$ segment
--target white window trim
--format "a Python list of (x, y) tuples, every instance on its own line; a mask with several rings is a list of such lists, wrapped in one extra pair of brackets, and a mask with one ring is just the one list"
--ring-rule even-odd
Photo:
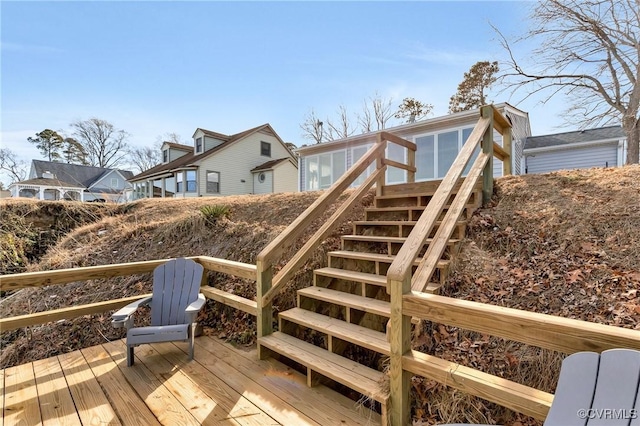
[[(314, 190), (322, 190), (330, 188), (336, 180), (333, 175), (333, 154), (339, 152), (344, 152), (345, 164), (344, 162), (345, 174), (348, 170), (347, 165), (347, 149), (338, 149), (336, 150), (328, 151), (310, 155), (304, 157), (305, 177), (304, 185), (306, 191)], [(322, 155), (326, 155), (329, 154), (331, 162), (330, 168), (331, 170), (331, 178), (332, 182), (330, 186), (323, 188), (320, 184), (320, 173), (318, 176), (318, 189), (310, 189), (307, 187), (308, 179), (308, 170), (306, 167), (307, 163), (307, 159), (317, 157), (317, 161), (318, 167), (320, 167), (319, 156)], [(319, 168), (317, 172), (320, 172)]]
[[(462, 140), (463, 130), (468, 129), (473, 129), (474, 125), (470, 124), (468, 125), (460, 126), (449, 128), (445, 128), (435, 131), (414, 135), (412, 140), (417, 146), (417, 139), (423, 137), (430, 136), (434, 136), (434, 170), (436, 177), (430, 178), (418, 178), (416, 173), (416, 182), (431, 181), (437, 180), (441, 180), (442, 178), (436, 176), (439, 174), (438, 161), (438, 134), (449, 133), (454, 131), (458, 131), (458, 144), (457, 149), (459, 154), (462, 147)], [(417, 150), (416, 152), (416, 163), (417, 161)], [(420, 167), (417, 163), (415, 167)]]
[[(355, 157), (354, 154), (354, 150), (359, 149), (365, 147), (365, 155), (374, 144), (372, 143), (350, 147), (351, 161), (351, 165), (348, 170), (358, 161), (361, 157), (354, 161)], [(365, 173), (365, 180), (373, 171), (375, 166), (375, 162), (372, 162), (363, 173)], [(360, 185), (355, 180), (351, 185), (352, 188)]]

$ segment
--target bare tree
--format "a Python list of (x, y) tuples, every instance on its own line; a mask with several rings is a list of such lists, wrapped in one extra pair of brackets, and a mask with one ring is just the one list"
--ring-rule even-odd
[(528, 89), (527, 97), (541, 92), (546, 95), (545, 102), (558, 93), (565, 93), (570, 101), (566, 114), (567, 121), (578, 123), (584, 128), (589, 126), (620, 122), (627, 136), (627, 164), (638, 163), (640, 138), (639, 122), (640, 94), (640, 0), (545, 0), (538, 3), (532, 14), (533, 26), (523, 37), (515, 40), (514, 44), (529, 40), (540, 40), (539, 46), (530, 55), (536, 61), (527, 68), (515, 56), (510, 44), (502, 34), (496, 29), (509, 56), (503, 76), (508, 85), (516, 90), (523, 88)]
[(167, 142), (179, 144), (185, 144), (181, 137), (178, 133), (174, 132), (168, 132), (158, 136), (156, 138), (156, 143), (160, 148), (158, 149), (160, 149), (163, 142)]
[(363, 103), (362, 113), (357, 115), (358, 126), (360, 127), (361, 133), (367, 133), (373, 131), (372, 113), (365, 100)]
[(108, 168), (118, 166), (126, 156), (128, 152), (128, 148), (127, 141), (129, 134), (123, 130), (117, 129), (110, 123), (104, 120), (96, 118), (92, 118), (84, 121), (77, 121), (70, 124), (74, 129), (74, 134), (80, 144), (84, 147), (89, 163), (93, 166)]
[(0, 151), (0, 171), (4, 174), (8, 176), (12, 183), (25, 180), (27, 173), (27, 166), (26, 162), (18, 158), (14, 152), (7, 148), (2, 148)]
[(313, 107), (307, 115), (306, 115), (304, 120), (300, 127), (303, 131), (302, 138), (313, 140), (317, 144), (321, 143), (326, 137), (323, 127), (324, 123), (318, 117), (315, 112)]
[(331, 140), (346, 138), (353, 135), (355, 133), (356, 129), (352, 122), (350, 117), (345, 106), (344, 105), (340, 105), (337, 112), (338, 116), (337, 120), (333, 121), (328, 119), (326, 120), (327, 126), (328, 135), (328, 139)]
[(486, 61), (480, 61), (471, 66), (470, 70), (464, 74), (463, 81), (458, 85), (457, 92), (450, 98), (449, 109), (450, 113), (460, 112), (480, 107), (488, 103), (485, 92), (495, 83), (497, 79), (496, 74), (499, 70), (499, 66), (497, 61), (492, 62)]
[(162, 162), (161, 143), (157, 143), (152, 146), (148, 146), (139, 148), (131, 149), (129, 153), (129, 160), (134, 166), (140, 174), (141, 173), (154, 167)]
[(371, 107), (373, 112), (373, 116), (375, 120), (377, 126), (376, 130), (380, 130), (385, 129), (387, 123), (394, 115), (392, 108), (392, 98), (385, 99), (376, 92), (374, 96), (370, 98)]
[(415, 99), (416, 98), (408, 97), (403, 99), (402, 103), (394, 115), (395, 118), (400, 119), (406, 118), (408, 123), (412, 123), (421, 118), (426, 116), (432, 112), (433, 108), (433, 104), (424, 103)]

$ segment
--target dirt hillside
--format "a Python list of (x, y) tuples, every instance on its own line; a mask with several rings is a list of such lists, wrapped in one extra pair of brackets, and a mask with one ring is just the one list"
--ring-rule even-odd
[[(461, 253), (443, 293), (448, 296), (614, 325), (640, 330), (640, 181), (640, 166), (617, 169), (596, 169), (502, 178), (496, 181), (496, 191), (491, 205), (477, 212), (471, 220)], [(119, 207), (67, 232), (39, 260), (26, 263), (27, 270), (43, 270), (195, 255), (206, 255), (253, 263), (258, 252), (319, 196), (319, 192), (262, 196), (227, 197), (223, 199), (146, 200)], [(437, 324), (423, 323), (413, 342), (416, 348), (505, 378), (553, 392), (562, 355)], [(122, 333), (111, 328), (108, 313), (2, 334), (1, 368), (122, 337)], [(414, 424), (462, 422), (514, 424), (537, 424), (533, 420), (418, 377), (412, 381), (415, 398)], [(1, 316), (10, 316), (150, 292), (150, 276), (134, 276), (102, 281), (86, 282), (21, 291), (0, 304)], [(208, 331), (240, 343), (252, 343), (256, 337), (253, 316), (209, 302), (201, 319)], [(338, 236), (350, 231), (349, 221), (363, 218), (363, 209), (373, 201), (371, 192), (275, 301), (275, 310), (286, 310), (295, 304), (295, 289), (310, 285), (312, 269), (325, 265), (324, 252), (338, 248)], [(210, 273), (209, 284), (246, 297), (255, 298), (255, 283)], [(231, 214), (213, 224), (204, 219), (199, 208), (213, 204), (228, 204)], [(26, 208), (15, 202), (1, 205), (3, 212)], [(34, 203), (39, 210), (55, 205), (68, 206), (74, 203)], [(284, 256), (288, 259), (297, 247)]]

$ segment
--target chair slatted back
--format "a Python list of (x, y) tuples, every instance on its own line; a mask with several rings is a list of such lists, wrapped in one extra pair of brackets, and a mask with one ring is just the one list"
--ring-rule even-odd
[(186, 323), (185, 310), (188, 305), (197, 299), (204, 271), (203, 266), (190, 259), (178, 258), (159, 266), (154, 270), (153, 289), (153, 296), (151, 304), (151, 325), (154, 326), (182, 324)]

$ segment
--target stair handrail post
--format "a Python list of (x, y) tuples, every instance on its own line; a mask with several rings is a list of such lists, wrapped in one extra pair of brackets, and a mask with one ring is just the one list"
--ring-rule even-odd
[(493, 194), (493, 135), (494, 127), (493, 125), (494, 109), (493, 105), (486, 105), (481, 108), (481, 117), (485, 118), (489, 120), (489, 125), (485, 131), (482, 141), (482, 149), (484, 153), (488, 155), (489, 159), (483, 171), (483, 206), (489, 203)]
[[(387, 141), (383, 137), (383, 133), (379, 132), (376, 136), (376, 145), (384, 145), (384, 149), (382, 149), (381, 154), (376, 159), (376, 168), (380, 169), (384, 166), (384, 161), (386, 158), (386, 153)], [(386, 182), (386, 173), (383, 173), (378, 179), (376, 183), (376, 195), (381, 197), (383, 188)]]
[(411, 275), (407, 274), (402, 281), (390, 281), (390, 322), (389, 332), (390, 354), (390, 397), (389, 424), (393, 426), (402, 426), (410, 424), (410, 382), (412, 374), (403, 368), (403, 356), (411, 350), (411, 316), (403, 315), (403, 295), (411, 293)]
[(502, 137), (503, 145), (503, 149), (508, 153), (509, 157), (507, 161), (503, 161), (503, 175), (506, 176), (512, 174), (513, 161), (515, 160), (512, 154), (512, 128), (508, 127), (503, 130)]
[(257, 292), (256, 296), (257, 310), (257, 319), (256, 317), (258, 343), (257, 347), (259, 360), (268, 358), (268, 349), (264, 348), (260, 345), (260, 338), (273, 333), (273, 307), (272, 301), (263, 305), (263, 295), (267, 293), (272, 287), (273, 268), (271, 264), (258, 259), (256, 262), (257, 272), (256, 283), (257, 281)]

